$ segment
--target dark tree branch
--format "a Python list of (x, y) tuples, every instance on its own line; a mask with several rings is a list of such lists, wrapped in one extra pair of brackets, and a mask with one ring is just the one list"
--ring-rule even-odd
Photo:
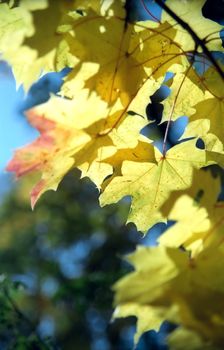
[(194, 30), (184, 21), (172, 10), (162, 1), (164, 0), (153, 0), (163, 9), (178, 23), (189, 33), (195, 42), (196, 46), (197, 47), (201, 47), (204, 53), (216, 69), (222, 79), (224, 80), (224, 73), (213, 56), (212, 54), (207, 47), (204, 41), (205, 40), (200, 39)]

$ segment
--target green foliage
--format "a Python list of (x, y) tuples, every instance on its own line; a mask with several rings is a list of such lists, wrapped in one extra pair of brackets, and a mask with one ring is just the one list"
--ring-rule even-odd
[[(31, 183), (24, 181), (5, 198), (0, 210), (0, 214), (2, 233), (0, 241), (0, 265), (10, 280), (17, 281), (24, 280), (24, 287), (20, 288), (17, 298), (9, 285), (9, 290), (15, 303), (25, 317), (29, 319), (34, 331), (42, 337), (49, 349), (61, 348), (71, 350), (75, 348), (90, 349), (97, 337), (105, 338), (110, 344), (112, 348), (122, 346), (122, 330), (132, 324), (133, 320), (122, 321), (111, 324), (113, 294), (111, 288), (113, 283), (131, 269), (119, 258), (124, 254), (133, 250), (140, 237), (133, 228), (127, 227), (123, 223), (128, 207), (124, 205), (102, 209), (98, 206), (96, 198), (96, 190), (85, 180), (79, 180), (78, 174), (71, 173), (64, 180), (60, 186), (60, 190), (53, 196), (48, 193), (35, 211), (31, 213), (26, 194)], [(6, 349), (10, 348), (11, 339), (15, 340), (25, 337), (27, 341), (24, 347), (29, 345), (27, 333), (21, 325), (16, 322), (17, 316), (10, 307), (9, 311), (5, 317), (8, 323), (13, 318), (13, 329), (8, 333), (1, 317), (0, 341), (5, 334), (5, 344)], [(47, 316), (53, 320), (55, 330), (48, 341), (39, 330), (40, 324)], [(91, 318), (97, 319), (105, 325), (97, 336), (91, 326)], [(17, 335), (14, 339), (12, 334), (15, 330)], [(3, 295), (5, 301), (8, 305), (7, 298)]]
[(46, 350), (51, 348), (50, 342), (47, 339), (43, 341), (38, 334), (35, 329), (35, 324), (34, 326), (33, 321), (26, 317), (17, 305), (21, 303), (23, 296), (23, 287), (21, 283), (11, 281), (2, 275), (2, 278), (0, 288), (0, 338), (1, 347), (5, 349), (16, 349), (20, 350), (27, 349), (35, 349)]

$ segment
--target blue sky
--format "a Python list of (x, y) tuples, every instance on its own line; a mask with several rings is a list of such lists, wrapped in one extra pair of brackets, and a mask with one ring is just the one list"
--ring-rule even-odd
[(16, 91), (15, 81), (11, 72), (10, 68), (3, 63), (0, 63), (0, 102), (1, 110), (0, 117), (1, 115), (0, 140), (0, 172), (3, 173), (6, 165), (12, 156), (14, 149), (28, 143), (32, 140), (37, 136), (37, 132), (32, 128), (28, 124), (24, 116), (20, 111), (24, 100), (24, 93), (22, 88)]
[(14, 78), (10, 68), (3, 62), (0, 62), (0, 102), (1, 110), (0, 117), (1, 115), (0, 140), (0, 173), (3, 173), (8, 162), (13, 155), (13, 152), (16, 148), (21, 147), (35, 139), (38, 135), (38, 132), (28, 124), (24, 115), (23, 111), (32, 107), (33, 105), (45, 102), (49, 97), (49, 91), (57, 93), (62, 83), (62, 78), (66, 72), (48, 74), (43, 77), (36, 83), (32, 86), (27, 96), (25, 94), (21, 86), (17, 91)]
[(14, 177), (13, 175), (5, 171), (6, 165), (12, 157), (14, 150), (25, 145), (33, 141), (38, 136), (38, 132), (28, 124), (23, 111), (32, 107), (33, 105), (45, 102), (49, 97), (49, 91), (56, 93), (58, 92), (62, 83), (62, 77), (65, 75), (66, 71), (61, 73), (51, 73), (44, 76), (36, 83), (32, 86), (27, 96), (25, 94), (21, 86), (17, 91), (14, 78), (10, 68), (5, 62), (0, 61), (0, 103), (1, 109), (0, 116), (1, 120), (0, 127), (0, 199), (11, 187), (15, 182), (13, 181)]

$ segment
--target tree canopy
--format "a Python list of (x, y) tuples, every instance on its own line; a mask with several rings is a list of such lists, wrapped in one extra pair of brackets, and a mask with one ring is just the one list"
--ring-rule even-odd
[[(151, 18), (147, 20), (133, 20), (130, 14), (130, 2), (123, 0), (101, 1), (97, 0), (47, 1), (20, 0), (0, 3), (0, 49), (3, 58), (9, 62), (18, 85), (22, 84), (26, 92), (38, 78), (46, 73), (69, 68), (69, 72), (65, 77), (59, 93), (51, 96), (47, 102), (34, 107), (26, 112), (28, 120), (39, 133), (38, 138), (30, 144), (17, 150), (6, 168), (18, 178), (36, 172), (38, 178), (31, 191), (31, 204), (32, 208), (45, 197), (45, 192), (57, 189), (64, 176), (74, 168), (80, 170), (80, 178), (88, 177), (98, 190), (100, 206), (109, 205), (127, 197), (131, 201), (126, 223), (132, 222), (144, 236), (150, 228), (159, 223), (172, 224), (159, 239), (157, 247), (138, 247), (127, 259), (135, 269), (114, 284), (115, 298), (115, 317), (137, 316), (135, 344), (146, 330), (158, 330), (165, 320), (179, 326), (169, 337), (168, 342), (171, 349), (184, 349), (183, 344), (187, 343), (187, 349), (221, 349), (224, 343), (223, 286), (223, 205), (222, 188), (224, 159), (223, 136), (224, 87), (222, 25), (202, 15), (208, 3), (204, 0), (180, 0), (155, 1), (161, 8), (161, 16), (155, 16), (151, 11), (149, 2), (141, 0), (141, 5)], [(187, 125), (173, 145), (168, 142), (170, 130), (183, 116), (187, 117)], [(164, 134), (160, 143), (149, 137), (148, 132), (156, 122), (164, 128)], [(160, 119), (153, 110), (153, 100), (165, 89), (167, 93), (159, 101)]]

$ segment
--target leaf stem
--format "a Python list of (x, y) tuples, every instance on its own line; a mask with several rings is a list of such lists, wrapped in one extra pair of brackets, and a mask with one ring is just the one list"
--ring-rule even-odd
[(144, 0), (140, 0), (142, 4), (142, 5), (147, 13), (157, 22), (161, 24), (160, 20), (156, 17), (155, 17), (151, 11), (150, 11), (146, 5)]

